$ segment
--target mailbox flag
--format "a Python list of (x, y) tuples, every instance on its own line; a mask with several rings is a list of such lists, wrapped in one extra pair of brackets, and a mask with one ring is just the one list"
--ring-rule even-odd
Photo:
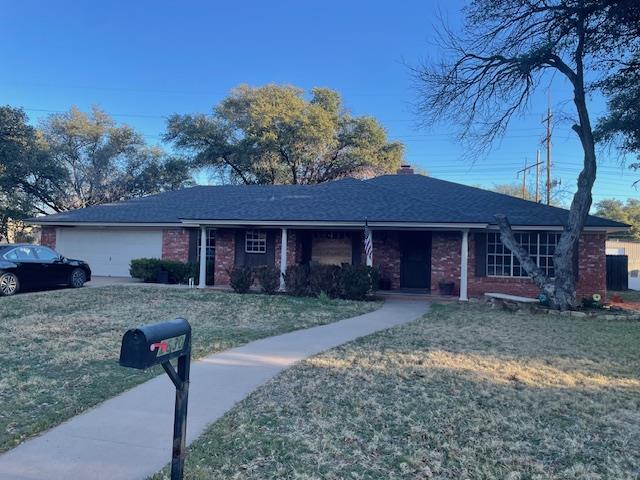
[(163, 353), (167, 353), (168, 344), (164, 341), (160, 341), (162, 342), (155, 343), (151, 345), (150, 349), (153, 353), (156, 349), (161, 351)]

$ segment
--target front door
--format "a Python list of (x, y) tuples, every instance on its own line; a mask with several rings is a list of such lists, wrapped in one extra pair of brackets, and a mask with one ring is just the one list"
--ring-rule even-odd
[(402, 232), (400, 246), (401, 250), (401, 273), (400, 284), (401, 288), (413, 288), (430, 290), (431, 264), (431, 236), (430, 232)]

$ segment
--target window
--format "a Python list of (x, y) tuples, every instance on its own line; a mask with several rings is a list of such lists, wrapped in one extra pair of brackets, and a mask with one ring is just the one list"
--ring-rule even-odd
[[(558, 241), (560, 237), (560, 233), (541, 232), (542, 233), (521, 232), (523, 233), (515, 233), (515, 237), (519, 244), (528, 252), (531, 257), (547, 276), (554, 277), (554, 271), (553, 258)], [(509, 249), (502, 244), (499, 233), (489, 233), (487, 237), (487, 276), (502, 277), (528, 277), (528, 275), (517, 259)]]
[(311, 247), (311, 261), (315, 263), (330, 265), (352, 264), (352, 241), (349, 232), (314, 232)]
[[(207, 229), (207, 233), (206, 235), (207, 239), (206, 252), (206, 257), (207, 261), (213, 261), (215, 257), (215, 247), (216, 229)], [(198, 232), (197, 239), (196, 257), (196, 261), (199, 262), (200, 258), (201, 238), (201, 232)]]
[(560, 233), (541, 233), (539, 236), (539, 247), (538, 266), (550, 277), (554, 277), (554, 272), (553, 257), (560, 237)]
[(48, 261), (52, 261), (57, 260), (61, 257), (58, 254), (49, 248), (45, 247), (34, 247), (37, 255), (40, 260)]
[(266, 232), (257, 230), (247, 230), (245, 238), (245, 252), (255, 254), (262, 254), (266, 253)]
[(37, 261), (37, 258), (32, 248), (26, 246), (22, 246), (13, 249), (4, 255), (4, 258), (8, 260), (19, 261)]

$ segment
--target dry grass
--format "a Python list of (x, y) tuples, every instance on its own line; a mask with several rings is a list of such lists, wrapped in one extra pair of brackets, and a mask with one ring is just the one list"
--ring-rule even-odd
[[(353, 342), (308, 360), (280, 375), (234, 408), (191, 447), (187, 463), (188, 479), (462, 479), (640, 479), (640, 322), (606, 322), (551, 316), (517, 316), (478, 305), (434, 306), (425, 319)], [(154, 478), (168, 478), (164, 472)]]
[(194, 356), (222, 350), (257, 339), (298, 329), (324, 324), (370, 311), (378, 307), (378, 303), (371, 303), (256, 295), (240, 295), (229, 293), (153, 287), (116, 286), (102, 288), (58, 291), (0, 299), (0, 357), (3, 361), (0, 385), (0, 451), (10, 448), (23, 440), (160, 373), (163, 369), (155, 368), (145, 373), (119, 367), (117, 362), (122, 334), (129, 328), (142, 324), (180, 317), (188, 318), (193, 328)]

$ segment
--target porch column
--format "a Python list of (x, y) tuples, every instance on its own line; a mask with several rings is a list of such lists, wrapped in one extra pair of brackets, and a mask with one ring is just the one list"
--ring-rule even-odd
[(287, 249), (288, 245), (287, 236), (287, 228), (281, 228), (281, 236), (280, 259), (280, 291), (285, 291), (286, 288), (285, 283), (285, 277), (287, 265)]
[(207, 250), (207, 230), (205, 226), (201, 226), (200, 236), (200, 249), (199, 272), (199, 279), (198, 288), (202, 289), (206, 287), (206, 268), (207, 260), (206, 256)]
[(467, 285), (468, 283), (468, 230), (463, 230), (462, 233), (461, 249), (460, 286), (460, 294), (459, 301), (468, 301)]
[(373, 267), (373, 236), (372, 232), (369, 228), (365, 228), (365, 246), (366, 266)]

